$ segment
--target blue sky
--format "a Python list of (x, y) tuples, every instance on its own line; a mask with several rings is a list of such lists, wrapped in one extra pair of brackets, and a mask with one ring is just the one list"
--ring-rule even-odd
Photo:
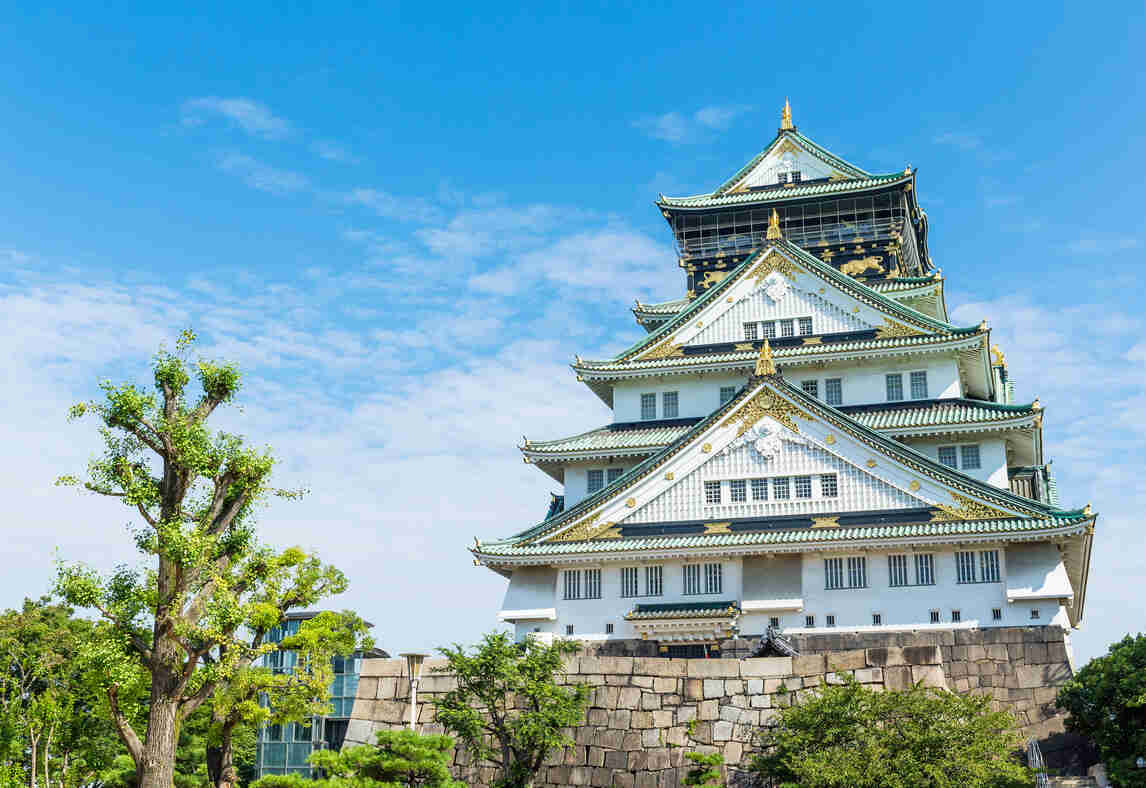
[(99, 376), (144, 376), (149, 353), (188, 324), (198, 328), (208, 352), (237, 359), (247, 372), (247, 409), (225, 417), (282, 456), (282, 481), (315, 490), (301, 505), (273, 505), (261, 518), (268, 539), (313, 547), (351, 574), (346, 600), (378, 624), (379, 643), (394, 652), (471, 639), (492, 626), (505, 581), (468, 563), (472, 537), (508, 534), (541, 518), (553, 483), (516, 454), (520, 436), (551, 438), (608, 421), (608, 413), (565, 366), (575, 352), (593, 358), (625, 346), (640, 334), (627, 309), (631, 301), (677, 297), (684, 288), (654, 196), (709, 191), (772, 139), (786, 94), (801, 132), (872, 172), (919, 167), (919, 199), (931, 218), (930, 253), (945, 273), (956, 323), (990, 320), (1025, 400), (1039, 396), (1047, 408), (1046, 437), (1066, 505), (1092, 504), (1101, 514), (1084, 629), (1073, 636), (1080, 658), (1092, 657), (1125, 632), (1146, 629), (1142, 591), (1146, 350), (1141, 267), (1146, 256), (1142, 176), (1144, 6), (982, 6), (695, 4), (503, 8), (423, 4), (401, 7), (198, 4), (157, 14), (151, 5), (13, 7), (0, 22), (0, 328), (9, 402), (0, 418), (10, 569), (0, 581), (0, 607), (45, 590), (55, 553), (110, 567), (130, 550), (124, 511), (50, 486), (55, 475), (80, 468), (94, 446), (89, 430), (64, 423), (66, 404), (93, 395)]

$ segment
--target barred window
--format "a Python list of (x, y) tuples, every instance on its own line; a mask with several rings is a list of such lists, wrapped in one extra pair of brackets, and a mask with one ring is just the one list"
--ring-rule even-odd
[(795, 498), (812, 498), (812, 484), (810, 476), (798, 476), (794, 478)]
[(848, 557), (848, 576), (850, 588), (863, 588), (867, 587), (866, 572), (866, 557)]
[(720, 388), (720, 404), (722, 405), (733, 399), (735, 396), (738, 388), (734, 386), (724, 386)]
[(830, 378), (825, 380), (825, 401), (830, 405), (837, 406), (842, 404), (842, 378)]
[(761, 478), (755, 478), (751, 480), (752, 494), (752, 500), (768, 500), (768, 488), (767, 479)]
[(620, 478), (624, 473), (624, 469), (620, 468), (611, 468), (607, 470), (607, 482), (611, 484)]
[(718, 563), (709, 563), (704, 565), (705, 575), (705, 594), (718, 594), (722, 593), (722, 565)]
[(676, 391), (662, 393), (662, 418), (668, 419), (671, 418), (677, 418), (679, 413), (678, 409), (679, 395)]
[(819, 398), (818, 380), (806, 380), (801, 383), (803, 391), (813, 397)]
[(765, 321), (762, 323), (763, 337), (767, 339), (772, 339), (776, 337), (776, 325), (775, 321)]
[(934, 572), (934, 558), (933, 554), (917, 554), (914, 556), (915, 572), (915, 581), (916, 585), (935, 585)]
[(780, 184), (784, 184), (788, 183), (789, 173), (787, 172), (779, 172), (777, 175), (779, 185)]
[(781, 337), (791, 337), (795, 335), (794, 319), (783, 319), (779, 321), (780, 327), (780, 333)]
[(565, 626), (565, 632), (567, 636), (572, 636), (574, 633), (574, 625), (570, 624)]
[(769, 617), (769, 626), (774, 629), (780, 629), (780, 617)]
[(805, 626), (808, 628), (815, 628), (815, 615), (805, 615)]
[(879, 613), (872, 613), (872, 626), (882, 626), (882, 615)]
[(902, 374), (898, 373), (886, 374), (886, 391), (887, 401), (899, 401), (903, 400), (903, 383)]
[(565, 570), (563, 573), (564, 593), (563, 598), (566, 600), (574, 600), (582, 598), (581, 593), (581, 574), (580, 570)]
[(640, 400), (641, 404), (641, 420), (656, 420), (656, 393), (643, 393)]
[(825, 576), (825, 587), (830, 590), (846, 588), (844, 570), (844, 562), (842, 558), (830, 558), (824, 560)]
[(927, 371), (915, 371), (910, 373), (910, 379), (911, 395), (912, 399), (926, 399), (928, 395)]
[(683, 567), (684, 591), (684, 595), (697, 595), (701, 594), (701, 566), (695, 565), (686, 565)]
[(639, 595), (638, 582), (638, 567), (623, 567), (621, 570), (621, 597), (635, 597)]
[(802, 180), (802, 176), (801, 171), (797, 170), (793, 170), (790, 172), (791, 182), (794, 183), (800, 183)]
[(773, 479), (773, 497), (778, 500), (784, 500), (789, 499), (789, 481), (788, 477), (777, 477)]
[(941, 615), (939, 610), (930, 610), (930, 623), (935, 624), (940, 623), (941, 619)]
[(746, 480), (732, 480), (730, 483), (730, 500), (734, 503), (746, 501)]
[(961, 622), (961, 610), (951, 610), (951, 622), (956, 623)]
[(813, 323), (811, 317), (801, 317), (798, 321), (800, 335), (811, 335), (813, 332)]
[(940, 464), (953, 468), (958, 468), (957, 457), (957, 450), (955, 446), (938, 447), (938, 460)]
[(965, 445), (960, 447), (961, 459), (961, 465), (963, 469), (978, 469), (981, 467), (980, 460), (980, 449), (979, 445)]
[(833, 614), (828, 614), (825, 618), (825, 623), (826, 627), (836, 627), (836, 616)]
[(745, 322), (743, 325), (745, 340), (754, 341), (759, 338), (758, 325), (756, 322)]
[(645, 568), (645, 596), (663, 596), (663, 567), (659, 566), (649, 566)]
[(992, 608), (992, 621), (1002, 621), (1002, 612), (1001, 608)]
[(889, 585), (893, 587), (908, 586), (907, 560), (907, 555), (888, 555), (889, 575)]
[(838, 483), (836, 474), (824, 474), (820, 476), (821, 496), (827, 498), (833, 498), (838, 496)]
[(589, 599), (601, 599), (601, 569), (589, 569), (584, 570), (585, 580), (585, 593), (584, 598)]
[(975, 556), (973, 552), (956, 552), (955, 554), (957, 573), (957, 583), (961, 584), (976, 583), (975, 560)]
[(721, 503), (721, 483), (718, 481), (704, 481), (705, 503), (711, 505)]
[(1034, 608), (1030, 610), (1030, 620), (1038, 620), (1040, 617), (1040, 612), (1038, 608)]
[(605, 634), (614, 634), (614, 623), (605, 623)]
[(600, 469), (594, 469), (587, 472), (588, 482), (587, 487), (587, 491), (591, 494), (603, 489), (604, 485), (604, 471)]
[(996, 550), (980, 551), (980, 578), (981, 582), (988, 583), (1000, 582), (1000, 571), (998, 551)]

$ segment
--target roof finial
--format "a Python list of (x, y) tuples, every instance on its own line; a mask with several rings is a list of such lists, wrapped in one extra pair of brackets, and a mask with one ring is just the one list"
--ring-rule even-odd
[(780, 131), (796, 130), (792, 120), (791, 109), (788, 97), (786, 97), (784, 106), (782, 112)]
[(772, 212), (768, 227), (766, 233), (766, 240), (780, 240), (783, 238), (779, 223), (779, 218), (777, 210), (774, 208)]
[(771, 349), (767, 338), (765, 338), (761, 347), (755, 368), (755, 376), (759, 377), (764, 376), (774, 375), (776, 372)]

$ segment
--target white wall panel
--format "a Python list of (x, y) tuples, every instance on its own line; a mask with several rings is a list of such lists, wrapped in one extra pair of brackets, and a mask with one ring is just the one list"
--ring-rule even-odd
[(790, 318), (811, 317), (813, 321), (813, 335), (868, 330), (874, 326), (814, 293), (799, 290), (794, 286), (789, 286), (787, 294), (778, 301), (773, 301), (762, 289), (731, 305), (709, 325), (705, 326), (686, 344), (695, 345), (745, 341), (743, 323)]

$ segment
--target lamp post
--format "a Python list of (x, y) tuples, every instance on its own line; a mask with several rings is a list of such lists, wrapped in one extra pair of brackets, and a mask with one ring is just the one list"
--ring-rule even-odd
[(410, 693), (410, 719), (409, 726), (411, 730), (415, 730), (417, 714), (417, 691), (420, 681), (423, 664), (425, 659), (428, 655), (424, 653), (405, 653), (400, 655), (406, 659), (411, 688)]

